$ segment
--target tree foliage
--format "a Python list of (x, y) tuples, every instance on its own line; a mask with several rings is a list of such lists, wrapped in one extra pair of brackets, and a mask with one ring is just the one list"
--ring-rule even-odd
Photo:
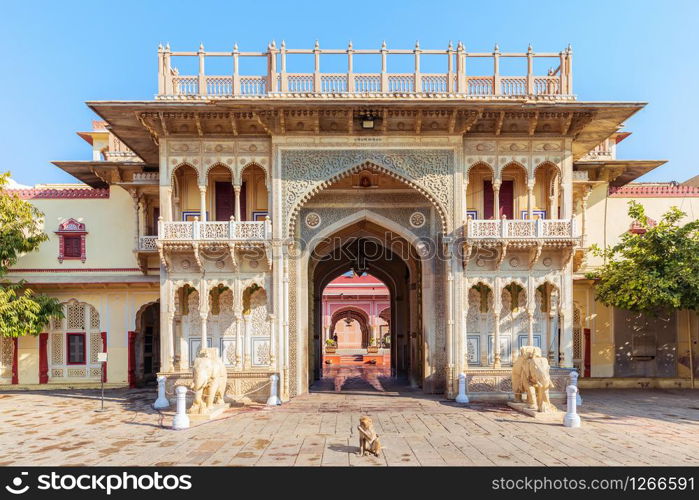
[(35, 293), (27, 287), (25, 282), (13, 283), (3, 279), (10, 267), (15, 264), (21, 255), (38, 249), (42, 242), (49, 238), (42, 230), (40, 224), (44, 216), (36, 207), (5, 190), (9, 177), (9, 172), (0, 174), (0, 336), (15, 337), (29, 334), (38, 335), (52, 317), (60, 318), (63, 316), (62, 309), (57, 299)]
[(674, 309), (699, 310), (699, 220), (681, 224), (686, 214), (676, 207), (671, 207), (657, 224), (653, 224), (648, 218), (642, 205), (630, 200), (628, 213), (643, 231), (625, 233), (617, 244), (604, 249), (592, 246), (592, 253), (606, 258), (605, 264), (594, 272), (588, 273), (587, 277), (596, 280), (596, 298), (606, 305), (656, 316), (667, 313)]

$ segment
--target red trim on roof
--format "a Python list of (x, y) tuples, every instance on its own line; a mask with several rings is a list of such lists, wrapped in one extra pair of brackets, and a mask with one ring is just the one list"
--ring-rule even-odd
[(671, 183), (657, 184), (659, 183), (631, 183), (623, 186), (614, 187), (610, 185), (609, 192), (609, 197), (699, 197), (699, 187), (688, 186)]

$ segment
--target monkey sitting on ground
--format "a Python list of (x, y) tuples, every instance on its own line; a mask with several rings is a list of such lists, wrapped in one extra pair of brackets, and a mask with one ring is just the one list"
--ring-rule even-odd
[(359, 446), (360, 450), (359, 452), (360, 456), (364, 456), (368, 452), (378, 457), (381, 450), (381, 446), (378, 434), (375, 432), (371, 418), (365, 416), (360, 418), (360, 425), (358, 426), (359, 434)]

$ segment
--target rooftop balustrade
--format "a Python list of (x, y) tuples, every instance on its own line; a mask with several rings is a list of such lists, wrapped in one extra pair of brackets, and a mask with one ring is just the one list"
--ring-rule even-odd
[[(206, 52), (202, 44), (197, 52), (172, 52), (168, 46), (158, 48), (158, 99), (239, 98), (265, 97), (286, 98), (315, 96), (336, 97), (371, 97), (404, 96), (435, 97), (454, 96), (462, 99), (529, 98), (560, 100), (573, 100), (572, 79), (572, 51), (570, 47), (558, 53), (535, 53), (530, 45), (525, 53), (502, 53), (496, 45), (493, 51), (484, 53), (468, 52), (460, 41), (455, 49), (451, 43), (446, 50), (421, 49), (418, 43), (413, 50), (387, 49), (385, 42), (380, 49), (354, 49), (351, 43), (346, 49), (321, 49), (316, 41), (314, 49), (288, 49), (283, 41), (279, 49), (273, 41), (264, 52), (240, 52), (237, 45), (229, 52)], [(388, 73), (388, 58), (396, 55), (414, 55), (414, 69), (412, 73)], [(346, 73), (325, 73), (321, 72), (321, 58), (326, 55), (343, 55), (347, 57)], [(500, 65), (502, 58), (518, 58), (526, 60), (526, 74), (521, 76), (501, 76)], [(380, 56), (380, 70), (373, 73), (358, 73), (353, 70), (354, 58), (358, 55)], [(313, 55), (313, 72), (288, 72), (287, 67), (287, 55)], [(420, 68), (421, 56), (438, 55), (445, 56), (447, 65), (442, 73), (422, 73)], [(205, 73), (206, 58), (230, 58), (231, 75), (209, 75)], [(266, 60), (266, 75), (241, 75), (241, 58), (262, 58)], [(474, 76), (468, 72), (469, 60), (486, 57), (492, 61), (492, 74)], [(198, 58), (198, 74), (182, 76), (173, 64), (175, 58)], [(549, 69), (546, 75), (534, 75), (534, 58), (547, 58), (555, 61), (558, 67)]]

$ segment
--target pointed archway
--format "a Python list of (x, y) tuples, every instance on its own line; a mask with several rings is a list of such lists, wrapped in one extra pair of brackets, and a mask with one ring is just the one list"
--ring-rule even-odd
[(386, 227), (367, 219), (362, 219), (341, 228), (324, 238), (314, 240), (308, 270), (310, 318), (308, 346), (308, 361), (309, 385), (322, 377), (322, 355), (323, 351), (322, 292), (328, 284), (339, 276), (349, 271), (359, 274), (367, 273), (381, 280), (389, 290), (391, 315), (389, 323), (391, 376), (415, 386), (421, 386), (423, 375), (422, 363), (424, 358), (420, 319), (421, 286), (412, 286), (421, 281), (421, 262), (415, 247), (404, 238)]

